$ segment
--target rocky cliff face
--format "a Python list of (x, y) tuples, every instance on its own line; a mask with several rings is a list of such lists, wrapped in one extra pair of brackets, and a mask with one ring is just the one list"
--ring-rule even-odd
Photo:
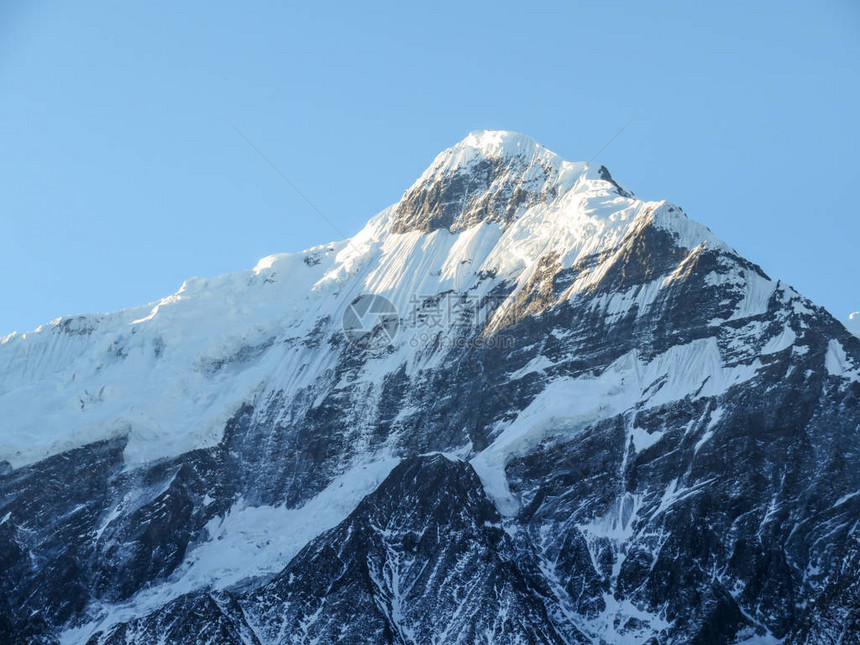
[[(569, 163), (520, 134), (481, 131), (441, 154), (402, 199), (349, 241), (263, 260), (253, 271), (187, 283), (179, 293), (153, 305), (109, 315), (66, 318), (0, 344), (0, 459), (8, 463), (0, 479), (0, 634), (4, 641), (56, 643), (349, 643), (850, 642), (857, 637), (857, 521), (860, 516), (860, 341), (827, 313), (743, 258), (670, 203), (638, 201), (601, 166)], [(363, 305), (360, 294), (381, 295), (397, 316)], [(344, 317), (362, 328), (343, 334)]]

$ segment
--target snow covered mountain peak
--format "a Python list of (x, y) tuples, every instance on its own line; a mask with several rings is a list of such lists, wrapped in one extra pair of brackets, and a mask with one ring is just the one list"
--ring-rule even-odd
[[(466, 229), (480, 221), (510, 223), (525, 209), (536, 204), (553, 202), (587, 179), (602, 180), (600, 168), (589, 169), (586, 164), (566, 162), (559, 156), (525, 135), (504, 131), (477, 131), (471, 133), (459, 143), (439, 154), (430, 166), (406, 192), (396, 209), (395, 233), (417, 230), (427, 232), (441, 228), (453, 231)], [(608, 178), (606, 169), (601, 172)]]
[[(0, 343), (0, 412), (7, 422), (0, 443), (0, 458), (17, 467), (93, 440), (119, 435), (127, 436), (126, 463), (138, 464), (219, 442), (226, 422), (244, 401), (256, 399), (281, 383), (286, 352), (300, 366), (307, 350), (297, 339), (316, 333), (338, 338), (343, 311), (359, 293), (377, 293), (389, 299), (404, 318), (409, 316), (416, 300), (455, 292), (472, 299), (513, 290), (498, 309), (513, 315), (530, 289), (547, 278), (546, 270), (575, 277), (558, 298), (569, 300), (596, 288), (625, 253), (637, 253), (637, 241), (647, 229), (659, 230), (693, 262), (703, 248), (731, 251), (703, 226), (687, 218), (680, 209), (664, 202), (643, 202), (619, 186), (604, 167), (568, 162), (522, 134), (478, 131), (442, 153), (397, 204), (382, 211), (350, 240), (263, 258), (254, 269), (210, 279), (190, 278), (177, 293), (160, 301), (113, 314), (65, 317), (28, 334), (9, 336)], [(301, 381), (312, 382), (317, 371), (304, 370)], [(40, 423), (33, 425), (33, 409), (40, 410)]]
[(635, 219), (646, 220), (678, 237), (680, 245), (692, 248), (703, 242), (714, 248), (730, 249), (704, 227), (688, 219), (681, 209), (664, 202), (643, 202), (616, 181), (604, 165), (570, 162), (525, 135), (506, 131), (476, 131), (441, 153), (392, 208), (386, 232), (396, 234), (412, 232), (429, 233), (440, 230), (459, 234), (481, 223), (498, 225), (502, 230), (516, 228), (542, 239), (540, 230), (559, 229), (559, 242), (581, 251), (584, 247), (595, 251), (610, 238), (625, 234)]
[[(63, 317), (30, 333), (0, 338), (0, 588), (0, 642), (133, 643), (252, 643), (335, 642), (349, 623), (352, 643), (396, 642), (379, 636), (396, 633), (416, 642), (530, 642), (777, 642), (832, 605), (837, 625), (857, 602), (857, 564), (835, 578), (840, 562), (859, 562), (860, 469), (855, 449), (860, 431), (860, 343), (830, 315), (741, 257), (673, 204), (638, 200), (601, 166), (567, 162), (525, 136), (505, 132), (476, 132), (440, 155), (397, 204), (383, 210), (350, 240), (264, 258), (251, 270), (185, 282), (176, 295), (115, 314)], [(346, 321), (362, 317), (358, 330), (383, 342), (356, 342)], [(383, 300), (386, 309), (359, 312), (357, 304)]]
[(471, 132), (461, 141), (439, 154), (434, 162), (433, 166), (441, 160), (448, 160), (451, 165), (462, 165), (474, 158), (478, 157), (490, 159), (495, 158), (533, 157), (540, 156), (547, 158), (554, 158), (560, 163), (564, 162), (560, 156), (546, 148), (530, 137), (518, 132), (499, 130), (476, 130)]

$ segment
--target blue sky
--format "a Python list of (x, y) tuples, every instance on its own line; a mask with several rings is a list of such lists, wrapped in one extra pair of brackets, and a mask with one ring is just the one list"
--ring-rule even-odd
[(860, 224), (854, 195), (860, 183), (860, 5), (852, 0), (692, 3), (433, 2), (416, 8), (403, 3), (73, 2), (7, 0), (0, 4), (0, 333), (29, 330), (60, 315), (114, 310), (155, 300), (175, 291), (185, 279), (250, 268), (267, 253), (298, 250), (335, 239), (338, 235), (243, 141), (230, 124), (238, 126), (344, 233), (353, 234), (372, 215), (395, 201), (439, 152), (475, 129), (508, 129), (527, 133), (570, 160), (588, 160), (625, 124), (627, 129), (598, 157), (619, 180), (643, 198), (673, 200), (746, 256), (842, 318), (860, 308)]

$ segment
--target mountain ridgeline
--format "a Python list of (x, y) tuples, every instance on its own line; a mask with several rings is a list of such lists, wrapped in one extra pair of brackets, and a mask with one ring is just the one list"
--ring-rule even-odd
[(671, 203), (640, 201), (601, 165), (567, 162), (522, 134), (481, 131), (440, 154), (398, 203), (381, 212), (350, 240), (263, 259), (253, 270), (185, 283), (179, 292), (156, 303), (111, 314), (67, 317), (0, 343), (0, 642), (53, 644), (208, 643), (213, 645), (559, 643), (860, 643), (860, 341), (827, 312), (765, 273)]

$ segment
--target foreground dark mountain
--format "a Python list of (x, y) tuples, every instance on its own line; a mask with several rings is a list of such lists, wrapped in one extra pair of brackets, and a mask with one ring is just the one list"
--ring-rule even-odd
[[(10, 642), (121, 643), (345, 643), (855, 642), (858, 637), (858, 534), (860, 511), (860, 342), (829, 315), (737, 254), (671, 204), (638, 202), (602, 168), (568, 163), (519, 134), (479, 132), (442, 154), (400, 201), (348, 242), (262, 261), (253, 272), (187, 283), (179, 294), (150, 307), (106, 316), (65, 319), (0, 345), (0, 409), (7, 421), (6, 471), (0, 478), (0, 637)], [(383, 315), (369, 333), (343, 335), (344, 312), (362, 292), (385, 295), (400, 315), (395, 336)]]

